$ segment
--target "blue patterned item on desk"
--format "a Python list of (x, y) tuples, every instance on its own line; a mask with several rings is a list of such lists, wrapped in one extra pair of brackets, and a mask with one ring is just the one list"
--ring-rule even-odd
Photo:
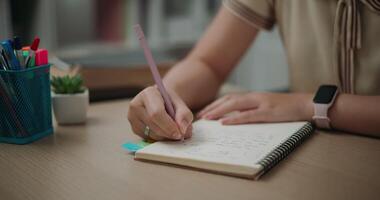
[(128, 142), (122, 145), (123, 148), (131, 153), (134, 153), (139, 150), (149, 145), (150, 143), (151, 145), (151, 142), (141, 141), (137, 143)]

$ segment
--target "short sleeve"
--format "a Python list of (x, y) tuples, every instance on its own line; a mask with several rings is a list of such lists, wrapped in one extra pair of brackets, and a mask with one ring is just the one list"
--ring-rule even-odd
[(274, 8), (274, 4), (273, 0), (223, 0), (223, 6), (225, 7), (237, 16), (250, 24), (258, 28), (263, 29), (270, 30), (273, 26), (275, 22)]

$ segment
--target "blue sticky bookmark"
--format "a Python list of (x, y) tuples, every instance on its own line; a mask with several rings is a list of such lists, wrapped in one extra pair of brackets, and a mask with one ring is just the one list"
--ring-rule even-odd
[(123, 148), (131, 153), (134, 153), (139, 150), (149, 145), (150, 144), (152, 143), (149, 142), (141, 141), (137, 143), (128, 142), (122, 145), (122, 149)]

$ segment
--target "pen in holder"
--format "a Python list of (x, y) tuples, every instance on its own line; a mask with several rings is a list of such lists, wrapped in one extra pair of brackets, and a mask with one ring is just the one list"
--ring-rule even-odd
[(22, 70), (0, 70), (0, 142), (19, 144), (24, 144), (32, 142), (45, 136), (53, 133), (51, 105), (50, 78), (50, 65), (45, 65), (43, 66), (33, 67)]

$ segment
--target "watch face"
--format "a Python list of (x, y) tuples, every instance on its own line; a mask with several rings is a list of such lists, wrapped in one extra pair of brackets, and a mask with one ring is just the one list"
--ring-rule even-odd
[(317, 92), (313, 100), (315, 102), (313, 103), (327, 104), (331, 102), (338, 88), (334, 85), (322, 85)]

